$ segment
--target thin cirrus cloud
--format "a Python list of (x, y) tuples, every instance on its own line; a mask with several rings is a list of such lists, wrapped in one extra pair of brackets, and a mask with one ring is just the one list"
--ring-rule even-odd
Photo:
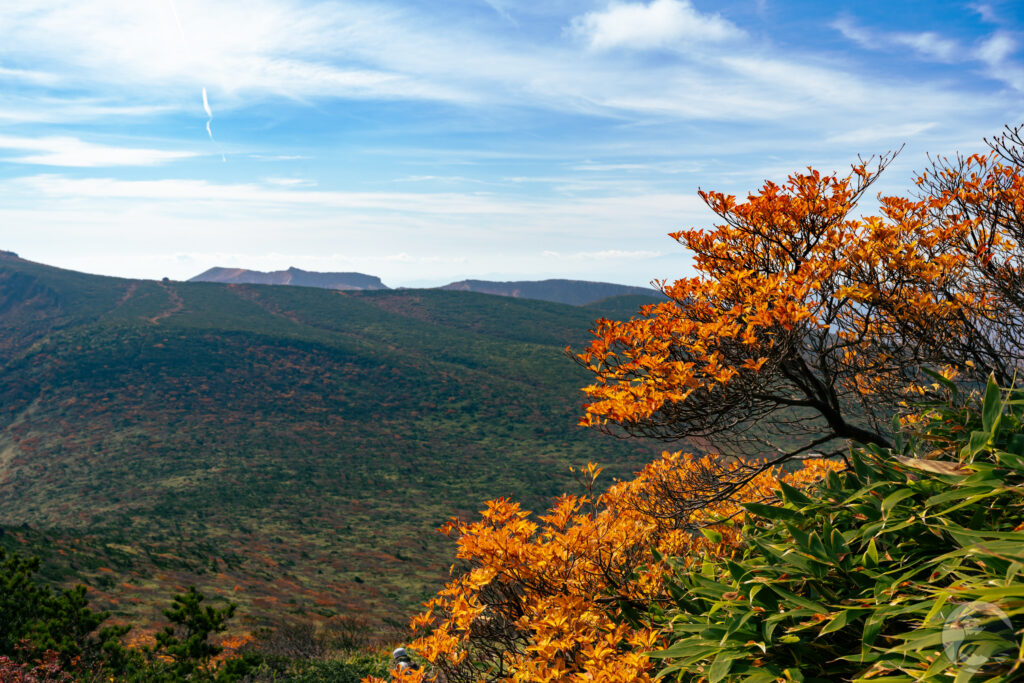
[[(512, 32), (483, 32), (469, 24), (441, 25), (440, 20), (406, 7), (341, 2), (306, 4), (293, 0), (256, 0), (247, 4), (176, 0), (180, 31), (167, 3), (122, 3), (117, 0), (93, 0), (85, 4), (38, 0), (25, 9), (23, 3), (0, 3), (0, 25), (7, 27), (0, 57), (20, 62), (38, 61), (74, 81), (89, 84), (96, 93), (127, 93), (137, 107), (160, 103), (200, 114), (201, 92), (205, 87), (220, 109), (238, 109), (281, 97), (309, 103), (338, 100), (443, 102), (472, 110), (525, 106), (575, 115), (633, 119), (793, 121), (798, 116), (818, 126), (825, 113), (837, 117), (834, 106), (846, 89), (829, 85), (859, 81), (855, 71), (839, 66), (817, 67), (814, 82), (826, 88), (806, 88), (807, 60), (756, 47), (757, 41), (738, 41), (747, 31), (719, 14), (701, 12), (688, 0), (612, 3), (605, 8), (564, 18), (562, 40), (540, 41)], [(928, 84), (911, 89), (871, 79), (856, 88), (879, 94), (860, 102), (843, 101), (842, 111), (855, 121), (869, 114), (901, 116), (915, 107), (932, 111), (956, 109), (959, 101)], [(604, 54), (615, 49), (672, 51), (674, 58), (639, 66)], [(40, 117), (62, 108), (39, 102)], [(777, 64), (772, 73), (748, 65)], [(245, 26), (245, 31), (223, 31), (224, 26)], [(728, 55), (717, 45), (729, 44)], [(878, 111), (888, 103), (892, 112)]]
[(860, 25), (847, 16), (841, 16), (830, 25), (848, 39), (867, 49), (876, 50), (910, 48), (923, 58), (947, 62), (952, 61), (963, 55), (964, 51), (956, 41), (941, 36), (934, 32), (921, 32), (917, 33), (872, 31)]
[(932, 31), (914, 33), (874, 31), (861, 26), (848, 17), (844, 16), (832, 22), (831, 26), (848, 39), (867, 49), (876, 50), (894, 49), (908, 47), (915, 51), (920, 57), (936, 61), (949, 62), (979, 60), (993, 66), (1003, 64), (1017, 49), (1017, 42), (1005, 32), (998, 31), (982, 39), (972, 48), (966, 47), (956, 40), (941, 35)]
[(542, 251), (542, 257), (575, 260), (614, 260), (649, 259), (664, 256), (665, 252), (646, 250), (620, 250), (611, 249), (598, 251), (583, 251), (568, 253), (548, 250)]
[[(980, 62), (985, 65), (984, 73), (993, 79), (1004, 82), (1017, 91), (1024, 91), (1024, 67), (1011, 59), (1018, 48), (1016, 40), (1004, 31), (998, 31), (979, 39), (970, 48), (955, 40), (941, 36), (933, 32), (912, 33), (872, 31), (859, 25), (848, 17), (841, 17), (832, 22), (832, 27), (848, 39), (867, 49), (876, 50), (889, 50), (909, 47), (925, 60), (949, 63), (964, 62)], [(978, 6), (974, 8), (988, 21), (998, 20), (990, 9), (985, 6)]]
[(1003, 63), (1017, 48), (1016, 42), (1013, 38), (1006, 34), (1001, 32), (997, 32), (980, 44), (975, 53), (979, 59), (993, 66)]
[[(197, 97), (204, 86), (232, 97), (270, 93), (290, 98), (321, 97), (435, 99), (455, 101), (471, 99), (473, 95), (390, 70), (382, 60), (368, 67), (362, 57), (377, 50), (381, 44), (397, 47), (402, 40), (416, 39), (404, 27), (400, 13), (353, 4), (323, 3), (311, 6), (292, 0), (256, 0), (247, 4), (188, 1), (125, 4), (117, 0), (97, 0), (82, 4), (41, 0), (34, 2), (0, 4), (0, 24), (5, 26), (5, 40), (0, 49), (0, 59), (22, 60), (27, 57), (42, 60), (74, 82), (90, 84), (93, 88), (122, 88), (126, 83), (136, 86), (136, 97), (152, 96), (168, 86), (193, 88)], [(224, 30), (229, 26), (244, 26), (246, 30)]]
[(830, 25), (848, 39), (867, 49), (876, 50), (885, 50), (909, 48), (916, 52), (922, 58), (939, 61), (950, 62), (962, 57), (965, 52), (957, 41), (942, 36), (932, 31), (914, 33), (873, 31), (858, 24), (847, 16), (841, 16)]
[(742, 37), (745, 33), (734, 24), (718, 15), (709, 15), (698, 12), (688, 0), (654, 0), (648, 4), (640, 3), (614, 3), (603, 10), (587, 13), (574, 19), (571, 24), (570, 33), (586, 42), (590, 48), (597, 50), (616, 48), (645, 49), (662, 48), (683, 48), (694, 42), (716, 42)]
[(954, 61), (961, 52), (959, 44), (953, 40), (945, 38), (933, 32), (923, 32), (921, 33), (897, 33), (892, 35), (891, 39), (895, 44), (909, 47), (924, 56), (941, 61)]
[[(73, 137), (61, 136), (50, 136), (37, 138), (0, 135), (0, 162), (80, 168), (125, 166), (152, 166), (197, 156), (195, 152), (112, 146), (89, 143)], [(5, 156), (3, 150), (15, 151), (15, 156)]]

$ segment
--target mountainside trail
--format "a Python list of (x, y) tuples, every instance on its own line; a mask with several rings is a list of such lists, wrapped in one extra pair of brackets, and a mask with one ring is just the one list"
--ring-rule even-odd
[[(160, 283), (160, 287), (164, 289), (167, 293), (169, 301), (169, 307), (154, 316), (147, 318), (150, 323), (157, 324), (161, 321), (177, 313), (181, 312), (184, 308), (184, 301), (178, 293), (172, 286), (165, 283)], [(134, 286), (125, 295), (130, 297), (130, 293), (134, 291)]]

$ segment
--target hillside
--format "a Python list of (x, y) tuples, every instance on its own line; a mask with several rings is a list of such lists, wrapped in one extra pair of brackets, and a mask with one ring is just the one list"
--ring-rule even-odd
[(503, 282), (479, 280), (465, 280), (448, 284), (440, 288), (446, 290), (475, 292), (517, 298), (536, 299), (579, 306), (590, 304), (613, 297), (632, 295), (637, 295), (649, 298), (660, 298), (660, 294), (654, 289), (608, 283), (558, 279), (550, 279), (541, 281), (519, 281)]
[(317, 272), (307, 271), (292, 267), (286, 270), (267, 272), (245, 269), (215, 267), (189, 279), (189, 282), (212, 282), (236, 284), (267, 284), (300, 286), (342, 290), (372, 290), (389, 289), (378, 277), (352, 272)]
[(60, 270), (0, 253), (0, 486), (0, 544), (42, 552), (50, 579), (86, 578), (98, 605), (123, 616), (151, 618), (172, 591), (193, 583), (209, 595), (233, 598), (252, 624), (289, 616), (354, 619), (372, 630), (403, 623), (416, 604), (436, 590), (451, 561), (452, 543), (435, 531), (449, 516), (473, 516), (485, 500), (506, 494), (537, 508), (574, 484), (567, 467), (593, 460), (607, 466), (608, 478), (627, 475), (649, 459), (658, 446), (612, 439), (574, 426), (587, 374), (563, 355), (566, 344), (580, 345), (601, 309), (445, 290), (339, 292), (312, 288), (125, 280)]

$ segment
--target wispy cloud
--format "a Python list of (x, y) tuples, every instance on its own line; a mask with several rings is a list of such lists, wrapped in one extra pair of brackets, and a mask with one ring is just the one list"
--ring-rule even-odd
[[(1016, 40), (1005, 31), (998, 31), (982, 38), (972, 47), (934, 32), (908, 33), (871, 30), (859, 25), (847, 16), (841, 16), (830, 25), (848, 39), (867, 49), (878, 50), (893, 50), (909, 46), (922, 59), (939, 62), (954, 63), (980, 62), (986, 65), (988, 76), (1005, 82), (1018, 91), (1024, 91), (1024, 68), (1010, 59), (1018, 48)], [(988, 5), (974, 5), (973, 9), (987, 21), (994, 22), (999, 20)]]
[(305, 178), (283, 177), (268, 177), (263, 179), (263, 182), (269, 185), (281, 187), (313, 187), (317, 185), (316, 181)]
[(546, 250), (542, 252), (542, 257), (575, 260), (625, 260), (648, 259), (664, 256), (665, 252), (645, 250), (621, 250), (610, 249), (597, 251), (580, 251), (568, 253)]
[(149, 103), (116, 102), (106, 98), (47, 95), (19, 95), (5, 92), (4, 98), (0, 102), (0, 124), (71, 124), (94, 121), (110, 121), (118, 119), (139, 119), (164, 115), (177, 109), (177, 105), (168, 103), (155, 104)]
[(978, 47), (975, 53), (979, 59), (993, 66), (1002, 64), (1017, 48), (1016, 41), (1010, 36), (1002, 32), (997, 32), (982, 42)]
[(196, 152), (112, 146), (89, 143), (73, 137), (55, 136), (34, 138), (0, 135), (0, 149), (13, 150), (30, 153), (18, 156), (0, 156), (0, 161), (25, 164), (72, 167), (152, 166), (197, 156)]
[(41, 71), (18, 69), (14, 69), (0, 66), (0, 80), (19, 81), (36, 85), (46, 85), (51, 86), (61, 82), (61, 77), (55, 74)]
[[(524, 108), (653, 124), (664, 120), (779, 121), (817, 125), (846, 116), (852, 121), (868, 116), (915, 116), (915, 109), (943, 112), (965, 107), (964, 101), (944, 85), (893, 83), (875, 74), (861, 77), (851, 65), (773, 50), (722, 15), (699, 11), (690, 0), (614, 2), (603, 9), (560, 19), (572, 40), (535, 40), (516, 31), (488, 32), (471, 23), (453, 23), (406, 8), (344, 1), (307, 5), (295, 0), (257, 0), (244, 4), (203, 0), (177, 0), (182, 30), (189, 38), (187, 51), (167, 3), (125, 3), (115, 0), (68, 3), (61, 0), (37, 0), (30, 12), (19, 3), (0, 3), (0, 25), (6, 26), (0, 57), (47, 63), (67, 78), (100, 94), (129, 93), (138, 101), (168, 103), (187, 111), (202, 87), (217, 100), (219, 113), (281, 97), (314, 104), (326, 100), (388, 100), (445, 102), (472, 110)], [(900, 34), (919, 54), (941, 55), (949, 51), (938, 37)], [(834, 107), (847, 83), (878, 96)], [(671, 57), (640, 62), (641, 51), (655, 47)], [(852, 21), (839, 20), (837, 26), (851, 36), (859, 29)], [(245, 26), (245, 31), (224, 31), (223, 26)], [(805, 86), (808, 73), (814, 77), (815, 88)], [(42, 102), (35, 111), (46, 116)], [(879, 103), (891, 111), (879, 113)]]
[(872, 126), (862, 127), (829, 137), (826, 142), (844, 144), (856, 144), (860, 145), (879, 142), (902, 143), (936, 127), (938, 123), (932, 122), (916, 122), (892, 126)]
[[(326, 244), (345, 244), (347, 259), (364, 260), (365, 270), (396, 283), (439, 276), (446, 281), (501, 272), (518, 279), (551, 276), (554, 262), (558, 276), (641, 283), (673, 274), (671, 267), (654, 261), (671, 242), (665, 235), (683, 221), (696, 225), (709, 211), (694, 195), (645, 193), (581, 197), (517, 197), (448, 192), (337, 192), (259, 183), (233, 184), (188, 180), (127, 181), (108, 178), (73, 178), (53, 173), (0, 181), (5, 204), (0, 206), (0, 225), (46, 225), (46, 233), (29, 231), (7, 246), (32, 259), (43, 246), (58, 244), (85, 230), (95, 239), (118, 248), (91, 255), (91, 267), (73, 250), (49, 261), (58, 265), (132, 276), (159, 273), (183, 279), (222, 262), (198, 261), (176, 264), (149, 248), (149, 256), (128, 259), (116, 255), (117, 249), (143, 251), (154, 242), (187, 253), (243, 253), (249, 256), (233, 263), (249, 267), (293, 265), (311, 267), (309, 259), (290, 258), (268, 264), (265, 254), (280, 253), (285, 242), (291, 255), (325, 253)], [(581, 244), (600, 242), (602, 249), (580, 249)], [(458, 270), (443, 264), (466, 263)], [(503, 245), (496, 261), (494, 244)], [(541, 250), (562, 255), (541, 257)], [(415, 259), (398, 258), (402, 254), (413, 254)]]
[(945, 38), (934, 32), (924, 32), (920, 33), (894, 33), (889, 37), (895, 44), (909, 47), (924, 57), (947, 62), (955, 60), (961, 51), (960, 45), (954, 40)]
[(976, 12), (984, 21), (991, 23), (999, 23), (999, 16), (989, 4), (985, 3), (977, 3), (970, 5), (970, 8)]
[(698, 12), (688, 0), (653, 0), (649, 4), (639, 3), (615, 2), (603, 10), (591, 12), (573, 19), (570, 29), (571, 34), (581, 39), (593, 49), (600, 50), (614, 48), (647, 49), (660, 48), (683, 49), (694, 43), (722, 41), (742, 37), (745, 33), (732, 23), (718, 15), (709, 15)]
[(841, 16), (832, 22), (831, 26), (848, 39), (865, 48), (872, 50), (910, 48), (920, 57), (925, 59), (949, 62), (961, 57), (964, 51), (958, 42), (934, 32), (921, 32), (917, 33), (880, 31), (872, 30), (860, 25), (848, 16)]

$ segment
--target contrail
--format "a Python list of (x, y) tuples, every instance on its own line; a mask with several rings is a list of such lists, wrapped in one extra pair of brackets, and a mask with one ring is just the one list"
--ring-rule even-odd
[[(202, 93), (203, 107), (207, 115), (206, 130), (211, 141), (219, 148), (213, 135), (211, 126), (213, 118), (212, 110), (209, 104), (206, 87), (202, 87)], [(226, 162), (226, 157), (221, 151), (222, 162)]]
[(182, 41), (183, 46), (187, 48), (187, 41), (177, 10), (174, 0), (167, 0), (170, 6)]
[[(181, 40), (183, 50), (186, 55), (190, 52), (187, 38), (177, 10), (175, 0), (168, 0)], [(216, 141), (212, 132), (212, 125), (213, 115), (209, 102), (206, 87), (202, 87), (202, 95), (203, 107), (207, 117), (206, 130), (211, 141), (216, 145)], [(226, 156), (221, 152), (222, 161), (226, 162)]]
[(206, 125), (206, 129), (211, 140), (215, 142), (212, 132), (211, 126), (213, 118), (213, 114), (208, 101), (207, 91), (205, 87), (202, 87), (202, 93), (203, 107), (208, 118)]

